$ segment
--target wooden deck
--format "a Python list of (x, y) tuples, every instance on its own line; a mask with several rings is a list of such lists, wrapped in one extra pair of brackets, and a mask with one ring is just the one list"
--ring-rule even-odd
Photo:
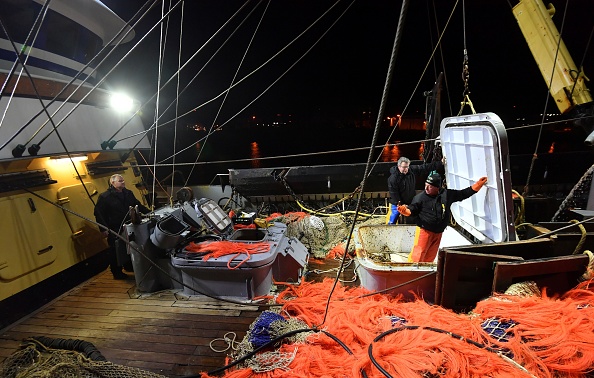
[[(46, 305), (34, 313), (0, 331), (0, 363), (17, 350), (24, 339), (35, 336), (43, 336), (55, 339), (78, 339), (92, 343), (107, 360), (113, 363), (137, 368), (170, 377), (180, 377), (209, 371), (224, 366), (228, 352), (214, 352), (209, 345), (216, 339), (221, 339), (226, 335), (239, 341), (243, 339), (249, 326), (264, 309), (253, 305), (241, 305), (219, 301), (205, 297), (176, 295), (174, 291), (140, 295), (136, 292), (134, 279), (131, 274), (129, 280), (113, 280), (109, 271), (105, 271)], [(312, 268), (324, 270), (338, 266), (339, 262), (330, 261)], [(308, 279), (319, 280), (324, 275), (310, 274)], [(217, 342), (216, 347), (225, 348), (225, 342)], [(352, 277), (352, 272), (345, 272), (346, 279)], [(326, 273), (325, 276), (333, 277), (336, 273)]]

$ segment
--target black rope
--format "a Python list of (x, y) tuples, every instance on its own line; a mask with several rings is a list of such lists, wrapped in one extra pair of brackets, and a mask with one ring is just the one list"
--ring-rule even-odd
[(35, 336), (28, 339), (36, 342), (48, 348), (76, 351), (82, 353), (86, 357), (94, 361), (108, 361), (93, 344), (89, 342), (77, 339), (71, 339), (51, 338), (44, 336)]
[[(344, 342), (343, 342), (337, 337), (326, 331), (315, 328), (308, 328), (304, 329), (300, 329), (291, 331), (277, 337), (262, 345), (251, 352), (247, 354), (225, 366), (212, 370), (207, 373), (208, 375), (217, 374), (229, 369), (230, 368), (237, 365), (242, 362), (252, 357), (256, 354), (261, 350), (269, 347), (286, 338), (302, 332), (320, 332), (325, 334), (332, 339), (338, 343), (348, 354), (353, 355), (353, 353)], [(184, 378), (199, 378), (201, 375), (190, 375), (188, 376), (184, 376)], [(364, 371), (360, 371), (364, 378), (368, 376)]]
[(499, 350), (467, 338), (461, 335), (457, 334), (441, 329), (433, 327), (409, 326), (400, 326), (402, 327), (393, 328), (378, 335), (368, 347), (368, 354), (371, 361), (376, 368), (386, 377), (392, 377), (376, 360), (373, 355), (373, 343), (378, 341), (391, 334), (405, 330), (416, 330), (420, 329), (449, 335), (453, 338), (463, 341), (480, 349), (483, 349), (501, 356)]

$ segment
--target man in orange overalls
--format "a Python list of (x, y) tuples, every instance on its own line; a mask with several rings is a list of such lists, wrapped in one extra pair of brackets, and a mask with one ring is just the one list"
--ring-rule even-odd
[(450, 208), (452, 203), (464, 200), (477, 193), (480, 189), (487, 181), (487, 177), (481, 177), (476, 183), (469, 187), (461, 190), (449, 189), (441, 188), (441, 176), (435, 173), (428, 176), (425, 185), (425, 190), (415, 196), (410, 205), (403, 205), (398, 207), (398, 211), (405, 216), (417, 215), (417, 228), (415, 238), (415, 244), (409, 257), (409, 261), (414, 262), (433, 262), (437, 254), (443, 231), (447, 227), (451, 214)]

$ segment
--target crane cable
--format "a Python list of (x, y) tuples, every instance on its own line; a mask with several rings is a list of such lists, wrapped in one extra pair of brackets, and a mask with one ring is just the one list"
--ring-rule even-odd
[(473, 104), (469, 97), (470, 93), (469, 86), (469, 73), (468, 52), (466, 42), (466, 23), (465, 4), (464, 0), (463, 0), (462, 4), (463, 22), (463, 34), (464, 52), (464, 56), (462, 74), (462, 79), (464, 83), (463, 99), (462, 99), (460, 111), (458, 112), (458, 116), (462, 115), (463, 109), (467, 105), (471, 108), (472, 114), (476, 114)]

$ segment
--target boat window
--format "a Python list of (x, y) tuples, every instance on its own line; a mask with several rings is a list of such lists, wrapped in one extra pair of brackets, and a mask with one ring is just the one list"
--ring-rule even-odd
[[(36, 38), (34, 47), (86, 64), (92, 59), (102, 46), (102, 39), (74, 21), (52, 10), (48, 10), (41, 29)], [(24, 43), (42, 7), (41, 5), (33, 2), (18, 0), (4, 0), (0, 10), (0, 15), (13, 41), (20, 44)], [(28, 39), (32, 40), (33, 36)]]

